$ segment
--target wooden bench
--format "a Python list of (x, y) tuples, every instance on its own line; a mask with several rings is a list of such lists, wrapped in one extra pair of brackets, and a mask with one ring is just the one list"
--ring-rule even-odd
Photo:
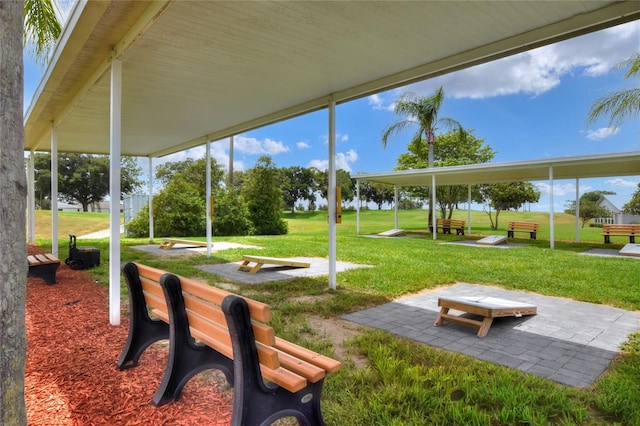
[(49, 285), (57, 283), (56, 277), (56, 273), (60, 265), (60, 260), (56, 258), (53, 254), (38, 254), (34, 255), (28, 255), (27, 259), (29, 267), (27, 277), (34, 277), (43, 279)]
[(234, 389), (232, 424), (270, 424), (278, 418), (294, 416), (302, 424), (323, 425), (320, 403), (322, 384), (327, 373), (338, 371), (342, 367), (340, 362), (276, 337), (273, 328), (267, 324), (271, 318), (270, 308), (266, 304), (241, 297), (196, 281), (177, 276), (158, 269), (134, 263), (126, 263), (122, 269), (129, 289), (130, 307), (130, 325), (128, 339), (117, 364), (120, 370), (136, 366), (139, 358), (147, 347), (158, 340), (169, 339), (169, 357), (163, 380), (152, 401), (156, 407), (177, 400), (185, 384), (196, 374), (207, 369), (220, 369)]
[[(491, 297), (442, 297), (437, 300), (441, 310), (434, 323), (434, 326), (442, 325), (445, 320), (463, 325), (474, 327), (478, 329), (477, 337), (481, 338), (486, 336), (492, 324), (494, 318), (516, 316), (533, 315), (537, 313), (537, 307), (533, 305)], [(483, 318), (481, 321), (475, 319), (452, 315), (447, 312), (452, 309), (477, 315)]]
[(514, 232), (526, 232), (530, 234), (530, 239), (536, 239), (537, 235), (537, 232), (539, 228), (539, 224), (531, 222), (509, 222), (507, 230), (508, 238), (514, 238)]
[(611, 243), (610, 237), (614, 236), (618, 236), (629, 237), (629, 243), (635, 243), (635, 236), (640, 235), (640, 224), (603, 224), (603, 229), (604, 243), (607, 244)]
[(443, 234), (451, 234), (451, 229), (455, 229), (457, 235), (464, 235), (464, 228), (466, 223), (464, 220), (452, 219), (436, 219), (436, 228), (442, 228)]
[[(257, 256), (243, 255), (243, 263), (236, 270), (243, 271), (249, 271), (250, 274), (255, 274), (260, 268), (266, 264), (270, 264), (284, 266), (294, 267), (309, 268), (311, 263), (306, 262), (291, 260), (291, 259)], [(255, 263), (255, 265), (251, 267), (250, 263)]]
[(160, 249), (170, 250), (176, 244), (181, 244), (190, 246), (195, 247), (207, 247), (207, 242), (179, 239), (165, 238), (160, 245)]

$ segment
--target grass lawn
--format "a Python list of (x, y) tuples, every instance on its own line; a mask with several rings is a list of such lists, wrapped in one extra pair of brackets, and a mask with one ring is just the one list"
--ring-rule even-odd
[[(580, 243), (574, 243), (575, 225), (574, 218), (560, 213), (555, 218), (555, 249), (549, 249), (549, 214), (529, 212), (505, 212), (501, 214), (499, 231), (491, 231), (486, 213), (472, 212), (472, 237), (439, 236), (436, 243), (426, 232), (423, 238), (377, 239), (356, 235), (356, 212), (343, 212), (343, 223), (337, 229), (337, 260), (373, 265), (374, 268), (349, 270), (338, 274), (336, 291), (328, 290), (327, 277), (303, 278), (258, 285), (235, 285), (235, 291), (270, 304), (274, 311), (273, 326), (282, 337), (336, 357), (337, 348), (330, 336), (321, 334), (311, 325), (319, 321), (337, 321), (341, 315), (385, 303), (399, 296), (458, 282), (484, 284), (636, 310), (640, 309), (640, 260), (578, 256), (576, 252), (598, 247), (621, 248), (627, 240), (619, 237), (605, 247), (599, 228), (580, 228)], [(426, 346), (379, 331), (363, 331), (349, 340), (346, 351), (339, 353), (344, 360), (343, 370), (326, 379), (322, 405), (327, 423), (338, 425), (569, 425), (640, 424), (640, 337), (633, 334), (612, 367), (590, 388), (572, 388), (488, 362)], [(214, 241), (227, 241), (262, 246), (263, 250), (234, 249), (215, 252), (211, 258), (201, 255), (161, 258), (129, 248), (133, 245), (149, 243), (143, 239), (122, 239), (122, 261), (138, 261), (182, 275), (206, 279), (213, 285), (224, 282), (225, 278), (203, 273), (195, 265), (236, 261), (243, 255), (327, 257), (328, 247), (326, 212), (285, 213), (290, 234), (279, 236), (216, 237)], [(476, 238), (490, 234), (506, 235), (505, 227), (509, 220), (534, 221), (542, 224), (537, 241), (525, 240), (530, 246), (514, 250), (481, 250), (471, 247), (438, 244), (444, 240)], [(394, 213), (390, 211), (364, 211), (360, 219), (360, 233), (377, 233), (394, 228)], [(424, 233), (426, 226), (426, 210), (400, 211), (399, 227), (413, 233)], [(107, 239), (83, 241), (82, 245), (99, 246), (103, 263), (93, 272), (101, 283), (108, 283), (108, 243)], [(467, 211), (457, 211), (454, 218), (467, 219)], [(83, 228), (78, 217), (69, 223), (77, 229)], [(50, 240), (42, 239), (37, 243), (44, 248), (50, 245)], [(65, 237), (71, 230), (63, 230), (61, 213), (60, 233)], [(60, 244), (60, 257), (66, 257), (64, 244)]]

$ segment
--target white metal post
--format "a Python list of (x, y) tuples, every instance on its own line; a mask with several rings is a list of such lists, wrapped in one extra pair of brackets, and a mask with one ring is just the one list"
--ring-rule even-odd
[(149, 242), (152, 243), (154, 242), (154, 232), (153, 209), (153, 158), (148, 156), (148, 177), (149, 181), (148, 190), (149, 219)]
[(432, 174), (432, 188), (431, 195), (433, 208), (431, 213), (432, 215), (432, 239), (435, 240), (437, 239), (437, 234), (436, 211), (436, 181), (435, 174)]
[(575, 240), (576, 242), (580, 242), (580, 207), (579, 184), (579, 178), (576, 178), (576, 192), (575, 211), (575, 215), (576, 219), (575, 224)]
[(555, 245), (554, 240), (554, 198), (553, 196), (554, 190), (553, 166), (550, 166), (549, 169), (550, 191), (550, 248), (553, 250)]
[(113, 59), (111, 65), (111, 89), (110, 112), (110, 230), (109, 277), (110, 315), (110, 323), (115, 326), (120, 325), (120, 211), (121, 177), (120, 161), (121, 153), (121, 112), (122, 90), (122, 62), (118, 59)]
[(329, 100), (328, 111), (329, 121), (328, 125), (329, 129), (328, 142), (329, 147), (328, 170), (328, 214), (329, 218), (328, 222), (329, 242), (329, 275), (328, 277), (330, 289), (336, 290), (336, 202), (340, 202), (336, 198), (336, 181), (335, 158), (335, 101), (332, 95)]
[(212, 226), (211, 195), (212, 197), (211, 166), (210, 141), (207, 141), (206, 146), (205, 152), (206, 162), (206, 197), (205, 201), (206, 207), (206, 229), (207, 251), (207, 257), (211, 257), (212, 251), (212, 241), (211, 243), (212, 235), (211, 228)]
[(468, 214), (467, 225), (468, 229), (467, 230), (467, 234), (471, 235), (471, 209), (472, 195), (471, 184), (469, 184), (468, 187)]
[(31, 150), (27, 164), (28, 200), (27, 198), (28, 220), (28, 231), (27, 235), (28, 237), (27, 241), (31, 244), (35, 244), (35, 175), (35, 158), (34, 160), (35, 152)]
[(356, 201), (357, 199), (356, 206), (356, 235), (360, 235), (360, 202), (361, 204), (360, 195), (360, 182), (357, 178), (356, 181)]
[(59, 258), (58, 225), (58, 180), (59, 176), (58, 169), (57, 133), (57, 129), (52, 125), (51, 134), (51, 207), (52, 229), (52, 254)]
[(399, 229), (399, 209), (398, 205), (399, 197), (399, 189), (397, 185), (394, 185), (394, 205), (395, 225), (395, 229)]

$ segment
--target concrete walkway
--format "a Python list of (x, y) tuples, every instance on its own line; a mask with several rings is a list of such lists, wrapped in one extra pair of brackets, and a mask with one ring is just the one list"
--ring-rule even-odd
[[(343, 316), (344, 319), (371, 327), (386, 330), (394, 334), (436, 347), (457, 352), (540, 376), (570, 386), (585, 387), (593, 383), (606, 369), (619, 351), (620, 344), (626, 341), (628, 335), (640, 330), (640, 313), (616, 308), (530, 293), (516, 292), (493, 287), (469, 284), (458, 284)], [(448, 322), (439, 327), (432, 326), (439, 311), (438, 297), (488, 296), (537, 305), (538, 314), (533, 316), (500, 318), (494, 320), (487, 336), (483, 338), (476, 337), (477, 329)], [(450, 314), (463, 314), (452, 310)]]

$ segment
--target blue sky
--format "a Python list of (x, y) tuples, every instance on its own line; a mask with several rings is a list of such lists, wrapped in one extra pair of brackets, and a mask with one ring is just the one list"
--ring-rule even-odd
[[(638, 80), (627, 80), (616, 64), (640, 50), (640, 20), (443, 76), (340, 105), (336, 114), (336, 165), (353, 174), (391, 171), (395, 167), (397, 157), (406, 151), (406, 145), (415, 130), (395, 136), (384, 150), (381, 143), (381, 130), (398, 119), (393, 110), (395, 102), (405, 91), (428, 97), (441, 85), (446, 97), (439, 116), (454, 118), (497, 152), (493, 162), (516, 161), (545, 158), (640, 150), (640, 120), (628, 120), (619, 128), (607, 128), (608, 121), (603, 120), (590, 127), (585, 126), (590, 105), (601, 96), (638, 84)], [(245, 170), (252, 167), (259, 155), (270, 155), (278, 167), (297, 165), (326, 169), (328, 162), (328, 112), (324, 110), (234, 136), (234, 170)], [(637, 176), (580, 180), (580, 191), (607, 190), (629, 196), (637, 190), (640, 177), (640, 169)], [(25, 55), (25, 109), (28, 105), (44, 70)], [(554, 209), (562, 212), (566, 201), (575, 198), (575, 180), (559, 180), (554, 182)], [(204, 146), (154, 160), (154, 166), (162, 162), (204, 157)], [(212, 156), (225, 167), (229, 164), (228, 140), (211, 143)], [(533, 182), (541, 192), (540, 203), (531, 206), (532, 210), (549, 211), (549, 182)]]

